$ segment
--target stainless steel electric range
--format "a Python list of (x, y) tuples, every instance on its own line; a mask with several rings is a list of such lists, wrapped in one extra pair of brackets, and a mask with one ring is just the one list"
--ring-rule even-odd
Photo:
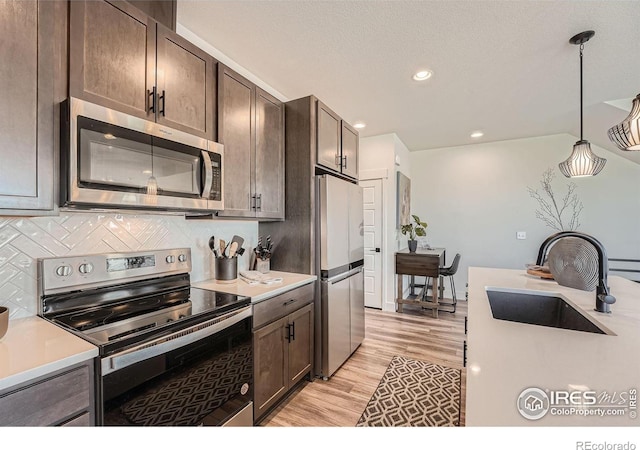
[(253, 385), (252, 312), (250, 298), (190, 287), (191, 253), (189, 248), (48, 258), (39, 259), (39, 276), (40, 316), (94, 344), (100, 349), (96, 363), (96, 415), (99, 425), (168, 426), (231, 425), (253, 425)]

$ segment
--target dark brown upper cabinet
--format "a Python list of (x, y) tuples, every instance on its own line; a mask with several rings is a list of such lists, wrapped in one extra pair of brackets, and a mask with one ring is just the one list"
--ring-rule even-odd
[(133, 5), (155, 20), (173, 31), (176, 31), (177, 4), (177, 0), (129, 0), (132, 5)]
[(359, 139), (359, 135), (356, 129), (343, 120), (341, 123), (341, 152), (342, 164), (341, 169), (343, 174), (348, 176), (357, 180), (359, 175), (358, 171)]
[(165, 124), (170, 127), (209, 139), (215, 139), (215, 74), (217, 62), (208, 54), (164, 26), (158, 23), (128, 2), (120, 1), (71, 1), (70, 6), (70, 95), (141, 118)]
[(0, 104), (0, 167), (0, 214), (40, 215), (47, 211), (54, 214), (54, 175), (56, 139), (56, 95), (66, 96), (66, 28), (67, 6), (65, 2), (33, 1), (25, 2), (3, 1), (0, 5), (0, 58), (0, 83), (3, 89), (3, 100)]
[(358, 179), (358, 164), (359, 136), (357, 131), (321, 101), (317, 99), (316, 106), (317, 135), (316, 158), (316, 163), (321, 166), (335, 172), (356, 180)]
[(226, 66), (219, 64), (218, 71), (218, 141), (224, 145), (224, 193), (225, 209), (218, 214), (221, 216), (255, 218), (266, 220), (284, 220), (284, 104)]
[(339, 172), (341, 167), (341, 118), (318, 99), (317, 103), (317, 163), (321, 165)]

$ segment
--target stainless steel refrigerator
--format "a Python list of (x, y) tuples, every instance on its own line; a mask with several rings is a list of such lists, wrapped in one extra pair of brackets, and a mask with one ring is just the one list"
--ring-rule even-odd
[(364, 285), (363, 264), (364, 256), (362, 188), (355, 184), (330, 175), (316, 176), (317, 190), (317, 225), (316, 254), (320, 261), (320, 301), (316, 303), (316, 340), (316, 374), (327, 379), (346, 361), (362, 342), (364, 338)]

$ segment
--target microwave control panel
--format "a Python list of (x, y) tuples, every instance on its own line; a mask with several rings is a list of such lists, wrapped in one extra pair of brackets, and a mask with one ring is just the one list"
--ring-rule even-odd
[(220, 153), (210, 153), (211, 162), (212, 166), (212, 185), (209, 199), (213, 200), (222, 201), (222, 157)]

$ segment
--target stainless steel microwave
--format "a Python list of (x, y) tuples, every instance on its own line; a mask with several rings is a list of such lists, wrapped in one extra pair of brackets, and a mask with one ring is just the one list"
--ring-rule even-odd
[(218, 143), (205, 139), (146, 120), (74, 98), (70, 98), (61, 103), (61, 207), (80, 208), (150, 209), (160, 211), (223, 211), (224, 162), (223, 146)]

